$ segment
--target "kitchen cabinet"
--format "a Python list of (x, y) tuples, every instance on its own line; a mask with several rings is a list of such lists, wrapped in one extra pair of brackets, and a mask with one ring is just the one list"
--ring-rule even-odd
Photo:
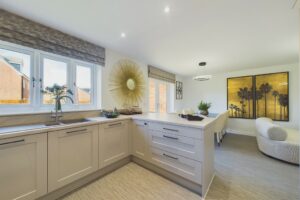
[(0, 140), (0, 188), (1, 200), (8, 200), (15, 199), (22, 200), (35, 199), (47, 193), (47, 133), (41, 133), (39, 134), (11, 138)]
[(132, 135), (133, 133), (132, 139), (133, 141), (132, 154), (137, 157), (147, 161), (149, 157), (149, 151), (148, 126), (148, 122), (141, 120), (134, 120), (133, 122), (133, 126)]
[(48, 134), (48, 192), (50, 192), (72, 182), (81, 178), (97, 170), (98, 168), (98, 125), (90, 126), (74, 128), (50, 132)]
[(99, 164), (100, 168), (107, 166), (119, 160), (128, 156), (129, 156), (129, 122), (130, 121), (127, 120), (123, 121), (117, 121), (100, 125), (99, 126)]

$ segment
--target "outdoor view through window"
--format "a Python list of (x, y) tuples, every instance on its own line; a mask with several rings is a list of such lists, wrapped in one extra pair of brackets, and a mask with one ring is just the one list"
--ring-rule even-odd
[(54, 104), (53, 96), (42, 92), (47, 87), (53, 87), (54, 84), (61, 86), (65, 86), (73, 92), (73, 96), (74, 104), (71, 105), (92, 105), (93, 94), (94, 88), (93, 84), (94, 77), (93, 73), (94, 65), (75, 60), (65, 57), (43, 53), (20, 49), (1, 47), (0, 45), (0, 106), (25, 105), (31, 105), (35, 102), (35, 107), (37, 108), (44, 105)]
[(0, 104), (30, 104), (30, 79), (31, 59), (30, 55), (25, 54), (7, 50), (0, 48)]

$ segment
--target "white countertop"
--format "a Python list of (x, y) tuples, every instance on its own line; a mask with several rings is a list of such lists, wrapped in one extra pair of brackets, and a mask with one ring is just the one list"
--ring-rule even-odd
[(182, 126), (186, 126), (190, 127), (203, 129), (203, 128), (207, 127), (214, 122), (215, 118), (203, 117), (205, 118), (201, 121), (189, 121), (186, 119), (180, 117), (176, 114), (172, 114), (154, 113), (147, 113), (139, 115), (134, 115), (131, 117), (132, 119), (150, 121), (161, 122), (169, 124), (177, 125)]
[(128, 116), (124, 115), (119, 116), (118, 118), (110, 119), (103, 117), (86, 118), (91, 121), (69, 124), (64, 124), (51, 126), (47, 126), (43, 124), (37, 124), (17, 126), (4, 127), (0, 127), (0, 139), (4, 139), (7, 138), (20, 136), (47, 132), (65, 129), (69, 128), (73, 128), (90, 125), (95, 125), (99, 124), (112, 122), (116, 121), (133, 119), (136, 120), (140, 120), (160, 122), (176, 125), (203, 129), (204, 128), (212, 124), (215, 118), (209, 118), (205, 117), (202, 121), (189, 121), (186, 119), (181, 118), (176, 114), (169, 114), (149, 113), (138, 115), (132, 115)]

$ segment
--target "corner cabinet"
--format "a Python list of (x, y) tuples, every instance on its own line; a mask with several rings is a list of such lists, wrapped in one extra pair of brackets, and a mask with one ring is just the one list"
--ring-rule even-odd
[(74, 128), (57, 131), (49, 132), (48, 135), (48, 192), (50, 192), (72, 182), (81, 178), (97, 170), (98, 168), (98, 125), (90, 126)]
[(16, 199), (20, 200), (35, 199), (47, 193), (47, 133), (40, 133), (42, 134), (31, 135), (27, 136), (4, 139), (0, 140), (0, 189), (1, 199), (5, 200)]
[(133, 139), (132, 150), (132, 154), (137, 157), (144, 160), (148, 160), (149, 158), (149, 154), (148, 129), (148, 122), (140, 120), (134, 120), (133, 122), (132, 141)]
[(129, 122), (130, 121), (127, 120), (123, 121), (119, 121), (108, 123), (101, 125), (99, 125), (99, 167), (101, 168), (109, 165), (119, 160), (128, 156), (129, 156)]

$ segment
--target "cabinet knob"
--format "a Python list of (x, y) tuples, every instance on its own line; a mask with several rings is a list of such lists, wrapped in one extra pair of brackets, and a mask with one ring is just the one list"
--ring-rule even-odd
[(144, 125), (148, 125), (145, 121)]

